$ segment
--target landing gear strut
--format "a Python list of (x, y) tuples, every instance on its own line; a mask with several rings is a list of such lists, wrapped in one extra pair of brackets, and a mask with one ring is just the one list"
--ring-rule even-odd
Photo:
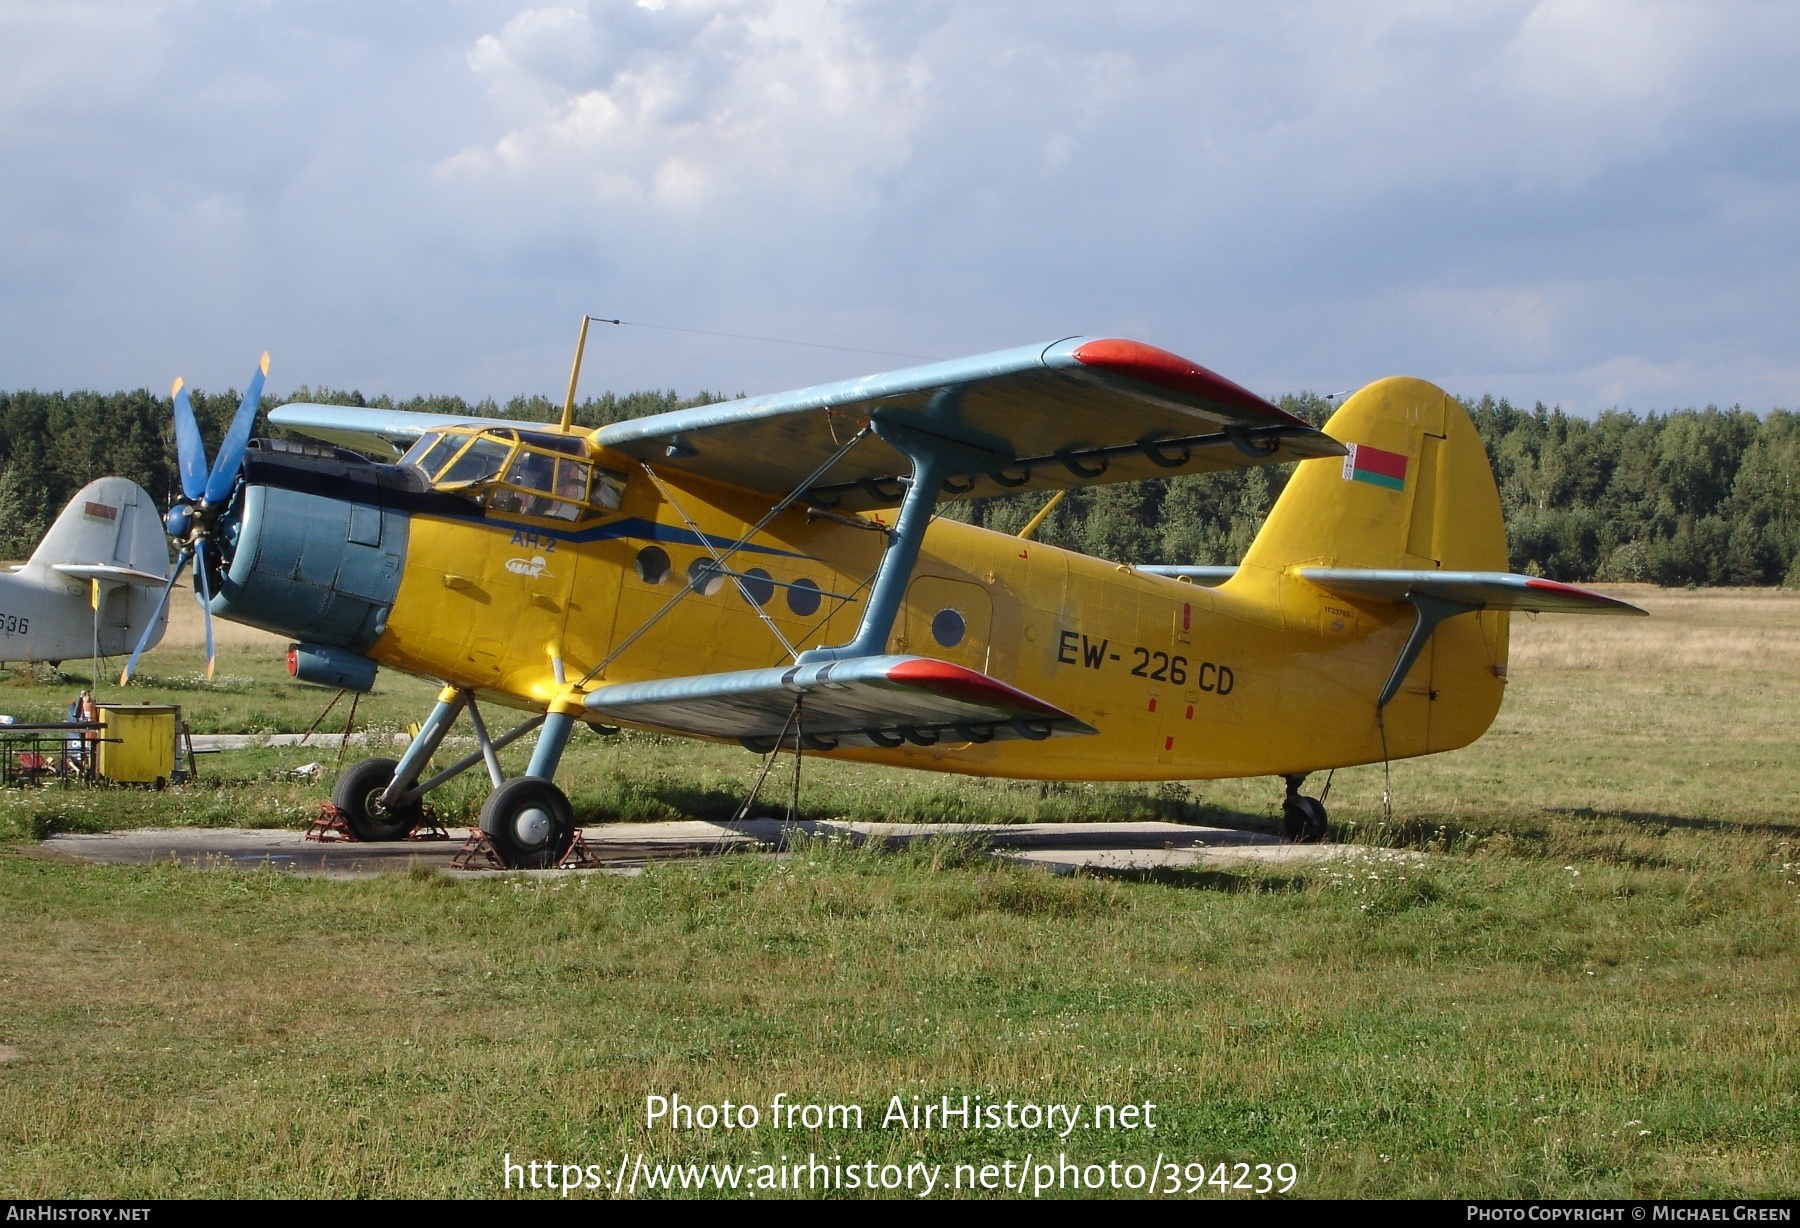
[[(551, 781), (577, 722), (575, 716), (555, 710), (532, 718), (492, 738), (470, 691), (448, 686), (400, 760), (370, 759), (354, 764), (341, 775), (333, 799), (353, 832), (362, 840), (400, 840), (423, 819), (423, 796), (443, 783), (478, 764), (484, 765), (494, 789), (481, 811), (480, 825), (500, 863), (512, 869), (552, 868), (560, 863), (573, 845), (578, 831), (568, 796)], [(421, 777), (457, 716), (466, 710), (478, 744), (476, 750), (422, 781)], [(504, 778), (497, 752), (535, 729), (540, 731), (526, 774), (509, 781)]]
[(1328, 815), (1322, 799), (1300, 795), (1299, 790), (1306, 778), (1305, 773), (1285, 776), (1286, 793), (1283, 803), (1283, 836), (1296, 843), (1315, 843), (1324, 840), (1328, 830)]

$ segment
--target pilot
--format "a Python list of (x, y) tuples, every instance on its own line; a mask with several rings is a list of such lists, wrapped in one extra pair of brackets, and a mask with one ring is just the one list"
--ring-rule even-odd
[(578, 514), (578, 505), (586, 498), (587, 466), (582, 463), (562, 458), (557, 464), (555, 492), (559, 498), (568, 502), (558, 502), (548, 514), (573, 521)]
[[(546, 492), (550, 491), (554, 462), (549, 456), (533, 452), (522, 452), (507, 479), (513, 484), (537, 492)], [(528, 515), (543, 516), (551, 515), (552, 500), (544, 494), (523, 496), (519, 510)]]

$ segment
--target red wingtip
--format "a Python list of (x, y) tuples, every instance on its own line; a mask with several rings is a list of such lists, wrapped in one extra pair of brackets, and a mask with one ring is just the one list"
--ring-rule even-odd
[(1555, 593), (1601, 603), (1609, 603), (1613, 600), (1606, 595), (1565, 583), (1538, 577), (1531, 577), (1526, 580), (1526, 588)]
[(1276, 420), (1284, 424), (1306, 425), (1302, 420), (1235, 383), (1181, 356), (1144, 343), (1120, 338), (1105, 338), (1084, 343), (1073, 351), (1073, 356), (1084, 365), (1207, 401)]
[(886, 672), (890, 681), (914, 686), (968, 702), (989, 704), (1062, 717), (1063, 712), (1022, 691), (965, 667), (931, 658), (914, 658), (897, 663)]

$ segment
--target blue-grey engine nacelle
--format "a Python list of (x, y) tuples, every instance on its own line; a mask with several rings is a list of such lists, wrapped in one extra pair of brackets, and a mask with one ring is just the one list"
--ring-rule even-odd
[[(363, 657), (383, 632), (400, 584), (412, 511), (446, 498), (432, 493), (414, 467), (377, 464), (345, 449), (256, 439), (245, 456), (241, 493), (222, 526), (221, 560), (212, 573), (211, 612), (297, 640), (307, 680), (363, 691), (373, 680), (374, 664)], [(456, 512), (468, 514), (467, 502), (452, 496)]]

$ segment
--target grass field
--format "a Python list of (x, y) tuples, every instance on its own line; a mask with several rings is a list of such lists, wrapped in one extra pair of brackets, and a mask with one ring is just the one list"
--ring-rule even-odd
[[(75, 866), (32, 854), (42, 832), (150, 823), (297, 824), (328, 788), (283, 774), (332, 751), (262, 750), (208, 760), (196, 787), (160, 794), (52, 789), (0, 798), (0, 1192), (9, 1195), (500, 1194), (503, 1156), (618, 1168), (622, 1157), (758, 1164), (815, 1153), (849, 1162), (978, 1164), (1066, 1153), (1079, 1162), (1295, 1164), (1295, 1195), (1793, 1195), (1800, 1190), (1800, 1085), (1795, 1028), (1800, 959), (1800, 593), (1629, 591), (1656, 618), (1517, 621), (1509, 699), (1493, 731), (1468, 751), (1394, 765), (1394, 818), (1383, 821), (1381, 767), (1338, 773), (1330, 803), (1341, 839), (1397, 851), (1312, 868), (1062, 879), (993, 863), (946, 843), (888, 856), (823, 844), (790, 856), (656, 865), (640, 877), (330, 882), (284, 876)], [(1259, 825), (1273, 819), (1280, 787), (1268, 780), (1165, 786), (1041, 787), (808, 763), (805, 808), (814, 817), (1099, 820), (1156, 816)], [(656, 739), (582, 737), (567, 762), (571, 790), (584, 817), (659, 817), (728, 811), (756, 763), (745, 752)], [(284, 682), (270, 644), (233, 643), (212, 689), (197, 682), (198, 652), (177, 635), (145, 665), (163, 684), (127, 694), (182, 703), (196, 728), (305, 729), (329, 696)], [(879, 1129), (890, 1096), (1156, 1105), (1157, 1131)], [(678, 1093), (687, 1102), (759, 1103), (757, 1130), (646, 1130), (645, 1097)], [(865, 1129), (774, 1128), (766, 1117), (773, 1096), (862, 1105)], [(70, 662), (60, 680), (0, 679), (0, 713), (51, 715), (87, 675)], [(431, 688), (387, 677), (362, 711), (381, 730), (418, 718)], [(480, 801), (472, 786), (446, 803), (466, 814)]]

